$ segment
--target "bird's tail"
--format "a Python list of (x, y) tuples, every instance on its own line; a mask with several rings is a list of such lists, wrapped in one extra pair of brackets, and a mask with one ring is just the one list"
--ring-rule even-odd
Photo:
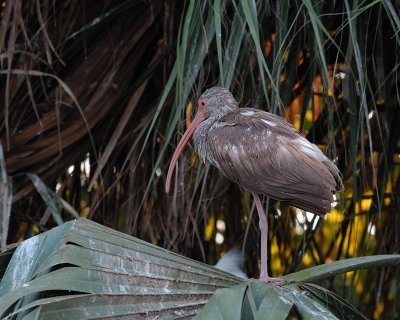
[(319, 188), (315, 186), (311, 186), (306, 184), (294, 184), (287, 186), (284, 192), (286, 198), (281, 200), (293, 206), (303, 210), (317, 214), (322, 216), (331, 211), (332, 209), (331, 203), (334, 201), (332, 192), (328, 189), (324, 188)]
[(328, 169), (334, 178), (336, 183), (335, 190), (331, 190), (334, 191), (339, 192), (343, 190), (344, 188), (344, 187), (341, 174), (339, 170), (335, 164), (328, 159), (328, 161), (324, 161), (323, 163)]

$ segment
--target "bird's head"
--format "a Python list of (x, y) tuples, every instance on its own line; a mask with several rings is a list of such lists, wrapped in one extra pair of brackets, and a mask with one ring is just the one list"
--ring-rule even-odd
[(229, 90), (221, 87), (213, 87), (206, 90), (200, 97), (198, 101), (198, 109), (195, 117), (179, 142), (171, 161), (167, 175), (166, 188), (166, 192), (169, 192), (172, 175), (177, 161), (181, 153), (195, 131), (199, 124), (209, 118), (218, 119), (234, 109), (238, 108), (238, 104)]
[(238, 104), (237, 102), (229, 90), (224, 88), (218, 87), (213, 87), (206, 90), (200, 97), (198, 101), (198, 108), (197, 115), (202, 114), (205, 119), (210, 118), (219, 118), (223, 116), (234, 109), (238, 108)]

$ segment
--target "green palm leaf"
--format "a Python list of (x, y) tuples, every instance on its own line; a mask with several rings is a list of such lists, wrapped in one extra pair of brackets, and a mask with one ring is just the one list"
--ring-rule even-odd
[[(87, 220), (82, 219), (69, 222), (21, 243), (16, 250), (10, 249), (0, 254), (0, 265), (7, 266), (0, 284), (0, 314), (3, 319), (28, 319), (32, 318), (49, 319), (53, 317), (71, 319), (91, 319), (109, 317), (162, 318), (191, 317), (198, 314), (197, 319), (219, 318), (224, 319), (285, 319), (291, 313), (297, 314), (303, 319), (332, 319), (341, 318), (364, 319), (362, 315), (345, 300), (321, 287), (301, 282), (280, 286), (266, 284), (252, 279), (246, 282), (230, 274), (210, 266), (181, 256)], [(400, 264), (400, 255), (351, 259), (317, 267), (282, 277), (286, 280), (318, 280), (341, 273), (362, 268)]]

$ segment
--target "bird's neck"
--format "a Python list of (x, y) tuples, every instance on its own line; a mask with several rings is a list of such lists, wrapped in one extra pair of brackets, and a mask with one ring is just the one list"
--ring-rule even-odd
[(212, 128), (219, 119), (220, 118), (215, 117), (209, 118), (199, 124), (193, 135), (194, 148), (197, 154), (199, 155), (203, 162), (210, 161), (213, 165), (212, 157), (212, 153), (210, 149), (209, 143), (207, 143), (208, 135), (209, 132)]

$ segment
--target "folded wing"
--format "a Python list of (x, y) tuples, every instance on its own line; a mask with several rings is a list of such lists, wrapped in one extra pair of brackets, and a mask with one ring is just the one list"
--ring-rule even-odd
[(343, 186), (339, 171), (333, 163), (314, 145), (297, 133), (293, 126), (280, 117), (257, 109), (242, 108), (228, 114), (215, 124), (208, 133), (207, 138), (210, 151), (210, 162), (219, 168), (226, 177), (252, 192), (263, 193), (281, 201), (285, 201), (294, 206), (318, 214), (324, 214), (330, 211), (333, 200), (333, 192), (342, 190)]

